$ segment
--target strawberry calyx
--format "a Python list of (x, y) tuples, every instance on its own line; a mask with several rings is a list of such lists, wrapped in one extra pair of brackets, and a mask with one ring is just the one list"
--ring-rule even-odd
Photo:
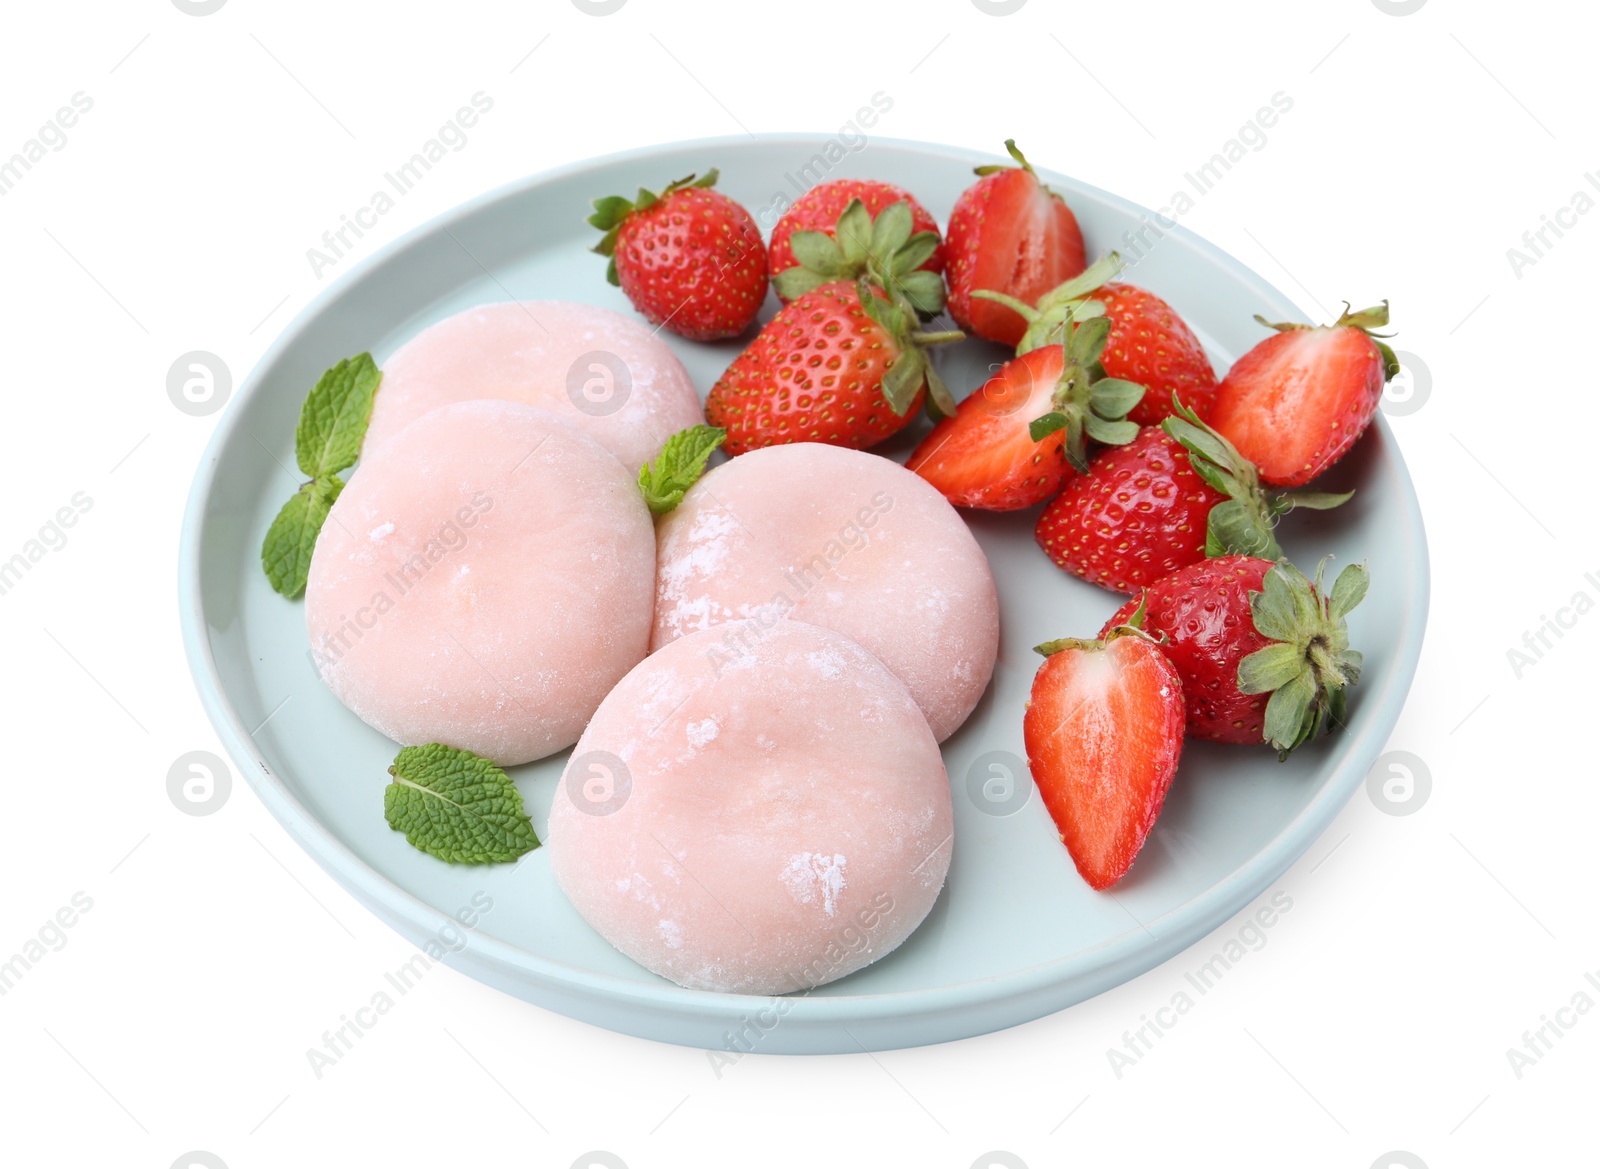
[(1084, 320), (1104, 315), (1105, 307), (1100, 301), (1090, 299), (1090, 295), (1121, 273), (1124, 264), (1119, 254), (1113, 251), (1070, 279), (1048, 292), (1032, 305), (1003, 293), (990, 290), (974, 290), (971, 295), (975, 298), (989, 300), (1012, 309), (1026, 321), (1028, 326), (1016, 348), (1017, 356), (1046, 345), (1061, 343), (1067, 320)]
[(1064, 322), (1063, 369), (1052, 394), (1052, 410), (1029, 423), (1030, 436), (1036, 444), (1057, 431), (1063, 432), (1062, 449), (1066, 458), (1079, 473), (1088, 471), (1087, 439), (1114, 445), (1127, 444), (1137, 436), (1139, 427), (1125, 416), (1143, 398), (1145, 387), (1136, 382), (1106, 376), (1099, 360), (1110, 332), (1111, 322), (1102, 315), (1076, 322), (1070, 317)]
[(908, 301), (893, 298), (863, 274), (857, 278), (856, 291), (863, 309), (872, 320), (888, 334), (898, 353), (884, 374), (881, 391), (886, 402), (897, 415), (903, 417), (908, 412), (920, 389), (926, 387), (930, 410), (944, 416), (954, 416), (956, 404), (948, 388), (937, 372), (929, 352), (934, 347), (963, 340), (966, 335), (958, 329), (924, 333), (916, 329), (918, 312)]
[(1262, 591), (1248, 594), (1256, 632), (1273, 642), (1240, 661), (1236, 682), (1241, 694), (1270, 694), (1264, 714), (1263, 739), (1278, 750), (1280, 761), (1326, 726), (1343, 725), (1346, 707), (1346, 689), (1359, 681), (1363, 655), (1349, 646), (1346, 617), (1364, 598), (1371, 578), (1364, 563), (1346, 565), (1326, 595), (1321, 587), (1329, 556), (1319, 564), (1314, 583), (1284, 558), (1264, 574)]
[[(1344, 311), (1330, 328), (1351, 328), (1363, 333), (1371, 340), (1383, 359), (1385, 383), (1391, 380), (1400, 371), (1400, 364), (1394, 350), (1386, 343), (1394, 334), (1374, 331), (1389, 325), (1389, 303), (1386, 299), (1379, 305), (1361, 310), (1352, 310), (1348, 301), (1344, 302)], [(1318, 326), (1297, 322), (1270, 322), (1258, 313), (1253, 318), (1262, 325), (1280, 332), (1312, 330)]]
[(1151, 634), (1144, 627), (1147, 593), (1141, 589), (1139, 604), (1126, 620), (1105, 630), (1100, 638), (1062, 638), (1044, 642), (1034, 647), (1034, 652), (1046, 657), (1070, 649), (1099, 651), (1118, 638), (1128, 636), (1138, 637), (1158, 646), (1166, 641), (1165, 635), (1158, 637)]
[[(973, 173), (978, 176), (983, 177), (1011, 170), (1020, 169), (1037, 178), (1037, 173), (1016, 144), (1014, 139), (1007, 138), (1004, 143), (1007, 152), (1016, 163), (1015, 167), (1004, 164), (986, 164), (975, 167)], [(1041, 182), (1040, 186), (1049, 193), (1056, 194), (1050, 188)]]
[(941, 243), (937, 231), (914, 232), (911, 206), (903, 200), (883, 208), (875, 218), (860, 199), (852, 199), (840, 216), (833, 235), (820, 231), (798, 231), (789, 237), (789, 245), (798, 264), (774, 275), (773, 283), (780, 296), (790, 301), (826, 283), (864, 278), (894, 298), (909, 303), (923, 320), (933, 317), (945, 307), (945, 286), (940, 274), (921, 269)]
[(632, 201), (623, 196), (606, 196), (593, 200), (594, 211), (585, 221), (604, 232), (600, 241), (591, 250), (596, 253), (611, 258), (606, 277), (612, 285), (619, 285), (614, 255), (618, 234), (630, 215), (650, 209), (674, 193), (691, 188), (708, 189), (714, 187), (720, 172), (713, 167), (702, 176), (690, 175), (671, 182), (658, 194), (642, 187)]
[(1161, 429), (1184, 449), (1196, 474), (1213, 489), (1228, 497), (1211, 508), (1207, 520), (1205, 553), (1207, 557), (1237, 554), (1277, 561), (1285, 557), (1273, 534), (1280, 517), (1295, 508), (1327, 510), (1340, 506), (1353, 496), (1353, 492), (1338, 493), (1298, 489), (1270, 490), (1262, 485), (1256, 467), (1225, 437), (1203, 421), (1173, 393), (1175, 414), (1162, 421)]

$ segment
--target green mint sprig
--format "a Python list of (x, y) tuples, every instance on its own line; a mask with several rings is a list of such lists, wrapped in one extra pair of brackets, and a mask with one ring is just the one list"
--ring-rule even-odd
[(403, 832), (411, 846), (448, 863), (483, 864), (513, 861), (540, 845), (518, 790), (502, 769), (472, 752), (436, 743), (402, 748), (389, 770), (392, 781), (384, 790), (385, 819), (394, 830)]
[(290, 600), (302, 596), (317, 535), (345, 484), (337, 475), (357, 462), (382, 374), (368, 352), (341, 361), (322, 374), (303, 405), (296, 431), (296, 459), (299, 469), (310, 478), (280, 510), (267, 531), (261, 551), (262, 566), (274, 590)]
[(726, 439), (727, 429), (697, 424), (673, 435), (666, 442), (657, 458), (641, 468), (638, 479), (639, 487), (652, 514), (661, 515), (671, 511), (681, 503), (686, 493), (702, 475), (711, 455)]

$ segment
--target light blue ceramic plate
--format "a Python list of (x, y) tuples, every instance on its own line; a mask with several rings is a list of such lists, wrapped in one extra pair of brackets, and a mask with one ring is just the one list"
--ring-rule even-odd
[[(1271, 751), (1190, 744), (1158, 825), (1131, 874), (1111, 895), (1093, 893), (1077, 875), (1035, 793), (1009, 815), (993, 814), (1005, 805), (969, 796), (969, 771), (988, 777), (989, 752), (1022, 756), (1021, 715), (1037, 659), (1029, 647), (1049, 637), (1097, 631), (1117, 599), (1060, 572), (1032, 543), (1034, 512), (969, 518), (993, 564), (1002, 599), (1003, 643), (993, 687), (968, 724), (944, 746), (957, 815), (953, 864), (939, 904), (906, 945), (869, 968), (770, 1011), (769, 1001), (680, 989), (640, 969), (594, 933), (561, 895), (539, 850), (514, 866), (450, 867), (414, 850), (384, 822), (381, 798), (395, 747), (343, 708), (319, 682), (308, 655), (302, 608), (273, 594), (260, 569), (257, 550), (274, 512), (293, 490), (293, 430), (302, 399), (320, 372), (339, 358), (369, 348), (381, 362), (419, 328), (473, 304), (511, 298), (571, 298), (631, 311), (588, 249), (597, 234), (583, 222), (591, 199), (719, 166), (722, 190), (757, 213), (816, 178), (875, 177), (904, 185), (943, 222), (983, 155), (943, 146), (875, 140), (853, 154), (814, 136), (769, 136), (673, 145), (570, 166), (497, 190), (422, 227), (346, 273), (273, 343), (224, 414), (192, 488), (182, 540), (180, 586), (184, 638), (201, 697), (223, 740), (259, 796), (301, 846), (372, 911), (412, 941), (458, 945), (451, 915), (487, 893), (494, 905), (448, 960), (473, 977), (552, 1010), (635, 1035), (715, 1049), (748, 1018), (760, 1021), (761, 1051), (802, 1053), (891, 1048), (948, 1040), (1006, 1027), (1061, 1009), (1141, 973), (1203, 937), (1263, 891), (1321, 834), (1367, 773), (1395, 724), (1418, 662), (1428, 598), (1428, 564), (1419, 505), (1391, 433), (1381, 419), (1330, 475), (1328, 488), (1357, 488), (1355, 501), (1333, 514), (1297, 513), (1285, 527), (1288, 553), (1308, 571), (1323, 554), (1369, 561), (1373, 592), (1349, 623), (1367, 662), (1346, 729), (1279, 764)], [(1300, 308), (1244, 265), (1179, 227), (1159, 239), (1127, 277), (1163, 295), (1196, 329), (1220, 372), (1265, 334), (1250, 318), (1302, 319)], [(1054, 173), (1043, 175), (1076, 209), (1092, 255), (1117, 246), (1149, 216), (1136, 205)], [(945, 376), (958, 396), (979, 385), (1000, 349), (971, 341), (940, 353)], [(514, 771), (541, 835), (564, 755)], [(698, 345), (671, 339), (704, 394), (739, 345)], [(903, 458), (926, 422), (885, 452)]]

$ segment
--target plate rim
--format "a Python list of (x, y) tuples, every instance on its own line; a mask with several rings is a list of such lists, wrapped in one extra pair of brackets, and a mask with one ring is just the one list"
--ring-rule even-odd
[[(1304, 808), (1235, 869), (1167, 912), (1085, 950), (995, 976), (918, 989), (854, 995), (786, 996), (785, 1026), (763, 1033), (763, 1052), (797, 1053), (920, 1046), (1016, 1026), (1093, 997), (1162, 964), (1214, 931), (1278, 879), (1326, 830), (1349, 800), (1394, 730), (1415, 677), (1428, 621), (1431, 567), (1420, 501), (1402, 452), (1381, 410), (1373, 421), (1391, 449), (1404, 492), (1402, 524), (1414, 534), (1417, 572), (1403, 586), (1403, 618), (1394, 667), (1377, 690), (1363, 690), (1363, 704), (1377, 707), (1376, 716), (1358, 736), (1341, 739), (1332, 772)], [(266, 347), (223, 410), (206, 445), (185, 503), (178, 557), (179, 622), (190, 672), (207, 716), (247, 783), (303, 851), (375, 916), (413, 942), (455, 925), (455, 919), (402, 889), (362, 859), (298, 801), (272, 770), (228, 698), (207, 633), (201, 581), (204, 513), (225, 450), (267, 374), (323, 311), (369, 274), (435, 234), (494, 205), (575, 175), (688, 150), (707, 152), (762, 146), (816, 146), (830, 139), (824, 132), (784, 132), (755, 135), (724, 135), (641, 146), (561, 164), (498, 185), (429, 218), (355, 263), (309, 301)], [(443, 961), (514, 996), (608, 1029), (655, 1038), (712, 1026), (736, 1026), (771, 998), (643, 983), (549, 958), (476, 930), (466, 930), (466, 944)], [(871, 145), (968, 164), (996, 158), (975, 148), (872, 135)], [(1299, 305), (1249, 266), (1180, 223), (1162, 229), (1202, 253), (1255, 277), (1288, 305)], [(1081, 189), (1136, 216), (1154, 214), (1148, 207), (1042, 166), (1041, 177)], [(939, 1035), (906, 1034), (908, 1023), (926, 1016), (940, 1016)], [(550, 999), (572, 1000), (574, 995), (591, 1009), (552, 1005)], [(524, 985), (549, 992), (547, 1000), (521, 993)], [(847, 1025), (872, 1030), (865, 1044)], [(609, 1009), (627, 1020), (597, 1018)], [(854, 1046), (837, 1042), (842, 1029)]]

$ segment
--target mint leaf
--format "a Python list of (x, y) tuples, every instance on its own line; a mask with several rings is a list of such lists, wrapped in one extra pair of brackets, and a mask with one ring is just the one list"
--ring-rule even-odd
[(512, 861), (540, 845), (515, 784), (497, 765), (471, 752), (436, 743), (402, 748), (388, 772), (394, 779), (384, 790), (385, 817), (393, 830), (404, 832), (410, 845), (448, 863), (481, 864)]
[(274, 590), (291, 600), (302, 596), (317, 536), (344, 484), (336, 475), (358, 461), (381, 375), (369, 352), (341, 361), (323, 373), (303, 404), (296, 430), (296, 457), (299, 468), (310, 478), (279, 511), (264, 538), (261, 554), (262, 566)]
[(671, 511), (682, 501), (687, 491), (701, 476), (711, 455), (727, 437), (727, 429), (697, 424), (669, 437), (658, 457), (641, 468), (638, 480), (640, 489), (651, 512), (659, 516)]
[(261, 549), (262, 566), (274, 590), (288, 599), (295, 599), (303, 594), (317, 536), (344, 484), (337, 476), (330, 475), (305, 484), (282, 507), (270, 526)]
[(367, 428), (381, 374), (369, 353), (363, 352), (355, 357), (342, 360), (322, 374), (303, 405), (296, 431), (296, 457), (301, 471), (313, 479), (345, 470), (357, 461)]

